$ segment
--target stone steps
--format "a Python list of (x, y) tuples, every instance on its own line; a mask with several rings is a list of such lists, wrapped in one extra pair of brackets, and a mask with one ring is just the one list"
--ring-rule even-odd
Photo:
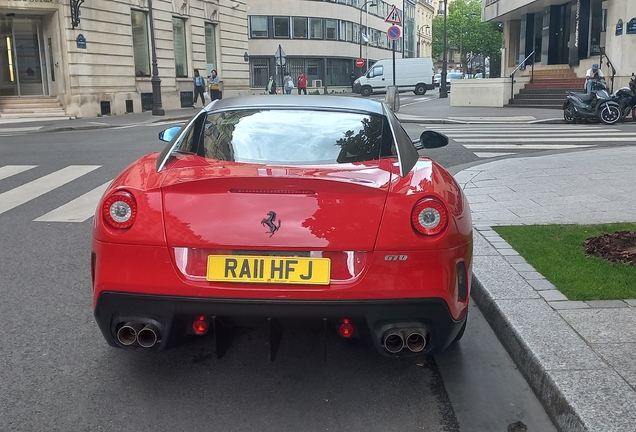
[(0, 99), (0, 118), (21, 118), (36, 117), (38, 118), (67, 117), (65, 110), (59, 103), (57, 99), (53, 97), (6, 97)]
[(567, 97), (566, 91), (579, 92), (584, 92), (585, 78), (563, 78), (559, 77), (553, 78), (536, 78), (536, 71), (533, 83), (526, 84), (514, 98), (508, 106), (535, 108), (544, 108), (561, 109)]

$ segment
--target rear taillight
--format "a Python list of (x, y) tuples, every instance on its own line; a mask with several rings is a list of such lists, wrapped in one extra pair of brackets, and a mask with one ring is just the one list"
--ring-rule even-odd
[(416, 232), (426, 235), (435, 235), (440, 233), (446, 228), (448, 221), (448, 213), (443, 203), (436, 198), (428, 197), (418, 201), (414, 207), (411, 216), (411, 220), (413, 228)]
[(102, 208), (102, 215), (105, 221), (114, 228), (123, 229), (131, 228), (136, 218), (137, 212), (137, 205), (133, 195), (131, 193), (124, 191), (118, 191), (109, 196), (104, 202)]

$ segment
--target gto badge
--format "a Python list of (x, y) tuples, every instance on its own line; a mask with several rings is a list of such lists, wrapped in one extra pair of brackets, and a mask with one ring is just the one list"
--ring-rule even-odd
[(276, 221), (276, 214), (273, 210), (268, 212), (268, 216), (267, 218), (263, 218), (261, 222), (262, 226), (266, 226), (270, 228), (269, 229), (270, 237), (272, 237), (276, 231), (278, 231), (281, 225), (281, 221), (279, 218), (278, 222), (278, 226), (277, 227), (275, 223)]
[(408, 255), (385, 255), (384, 260), (387, 261), (405, 261), (408, 259)]

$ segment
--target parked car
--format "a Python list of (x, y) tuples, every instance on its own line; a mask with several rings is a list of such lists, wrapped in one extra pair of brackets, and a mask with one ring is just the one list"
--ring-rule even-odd
[(450, 73), (447, 73), (447, 91), (450, 92), (451, 87), (451, 83), (453, 80), (457, 80), (465, 78), (463, 73), (452, 72), (448, 72)]
[(105, 340), (114, 347), (145, 351), (160, 351), (186, 337), (201, 337), (212, 332), (218, 358), (230, 347), (234, 328), (247, 323), (269, 327), (271, 360), (276, 356), (285, 323), (314, 323), (326, 332), (370, 342), (380, 353), (389, 356), (425, 355), (441, 351), (462, 337), (466, 324), (470, 292), (473, 247), (471, 215), (467, 199), (452, 175), (430, 158), (418, 155), (418, 150), (444, 147), (449, 139), (433, 131), (424, 131), (414, 143), (385, 104), (367, 99), (335, 96), (291, 97), (254, 96), (216, 100), (181, 127), (171, 127), (160, 133), (158, 138), (169, 142), (163, 150), (140, 157), (113, 180), (100, 201), (94, 220), (91, 259), (94, 315)]
[(439, 87), (441, 82), (441, 74), (439, 73), (434, 75), (434, 79), (435, 87)]
[[(435, 87), (433, 62), (431, 58), (419, 58), (407, 58), (395, 59), (395, 74), (396, 78), (395, 83), (399, 91), (412, 91), (417, 95), (421, 95), (425, 94), (427, 90), (433, 90)], [(386, 92), (386, 87), (393, 84), (393, 59), (383, 59), (377, 61), (365, 74), (354, 81), (353, 92), (361, 94), (363, 96), (369, 96), (374, 93), (379, 93)]]

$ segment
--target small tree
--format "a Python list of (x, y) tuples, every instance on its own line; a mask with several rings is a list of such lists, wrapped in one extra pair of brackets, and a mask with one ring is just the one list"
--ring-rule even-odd
[[(500, 24), (495, 22), (481, 22), (481, 2), (477, 0), (455, 0), (448, 5), (447, 18), (447, 50), (452, 48), (460, 51), (461, 57), (462, 70), (466, 71), (467, 59), (467, 53), (471, 52), (475, 55), (482, 55), (490, 58), (491, 67), (490, 72), (491, 77), (499, 76), (499, 68), (493, 70), (493, 64), (500, 64), (500, 58), (503, 39)], [(433, 19), (432, 28), (433, 44), (432, 48), (433, 56), (437, 57), (443, 53), (444, 31), (444, 16), (437, 16)]]

